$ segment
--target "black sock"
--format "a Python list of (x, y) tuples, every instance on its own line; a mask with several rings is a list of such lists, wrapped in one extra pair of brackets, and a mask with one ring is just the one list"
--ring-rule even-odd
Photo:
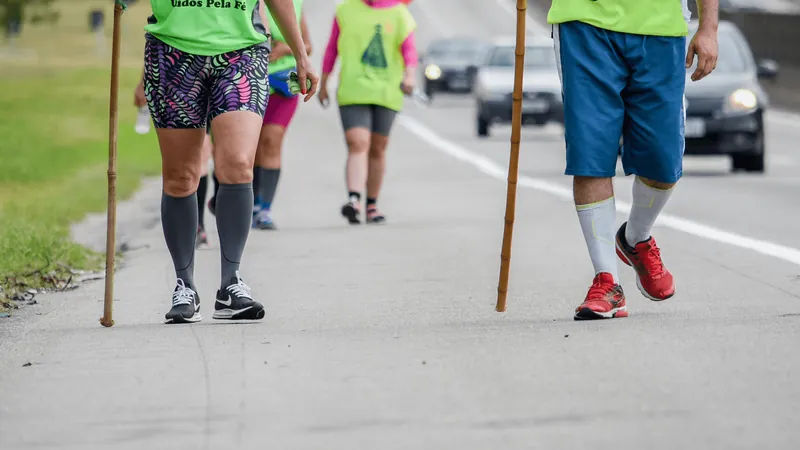
[(263, 208), (270, 209), (276, 192), (281, 170), (279, 169), (269, 169), (256, 166), (255, 173), (258, 173), (259, 183), (259, 191), (256, 191), (260, 201), (260, 204)]
[(198, 215), (198, 224), (201, 229), (204, 229), (204, 222), (205, 202), (207, 194), (208, 175), (206, 175), (201, 177), (199, 183), (196, 195), (197, 195)]
[(216, 198), (220, 185), (218, 178), (216, 176), (215, 171), (212, 175), (213, 183), (214, 185), (212, 198)]
[(217, 195), (216, 218), (221, 250), (221, 271), (222, 279), (221, 284), (222, 288), (229, 286), (232, 278), (236, 277), (251, 225), (253, 201), (253, 192), (251, 182), (241, 184), (222, 184)]
[(193, 276), (193, 269), (195, 250), (195, 244), (197, 228), (197, 207), (196, 194), (181, 198), (172, 197), (162, 192), (161, 209), (161, 216), (162, 226), (166, 243), (172, 258), (177, 278), (182, 279), (187, 286), (194, 289)]
[(377, 200), (376, 198), (369, 198), (368, 196), (366, 203), (367, 208), (374, 207), (376, 206)]
[(213, 183), (213, 191), (208, 203), (210, 209), (214, 209), (215, 212), (217, 195), (219, 188), (219, 182), (216, 176), (215, 172), (212, 172), (211, 176)]
[(361, 200), (361, 195), (359, 192), (351, 191), (348, 194), (348, 196), (351, 202), (357, 203), (358, 202)]
[(254, 167), (253, 172), (253, 180), (252, 185), (254, 196), (254, 202), (256, 201), (261, 202), (260, 196), (261, 174), (257, 167)]

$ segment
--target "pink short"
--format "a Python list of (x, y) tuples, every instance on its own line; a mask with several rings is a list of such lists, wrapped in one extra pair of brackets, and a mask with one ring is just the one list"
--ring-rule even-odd
[(264, 125), (270, 124), (279, 125), (285, 128), (289, 125), (294, 115), (298, 105), (299, 99), (299, 95), (288, 98), (276, 92), (272, 92), (269, 96), (267, 107), (264, 115), (263, 122)]

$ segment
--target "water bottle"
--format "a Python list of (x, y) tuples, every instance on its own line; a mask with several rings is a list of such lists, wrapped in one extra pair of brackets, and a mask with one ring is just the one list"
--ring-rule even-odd
[(135, 127), (135, 131), (139, 134), (143, 135), (148, 133), (150, 129), (151, 119), (149, 110), (150, 109), (146, 106), (139, 109), (136, 123)]
[[(424, 92), (417, 88), (415, 88), (411, 94), (404, 94), (404, 96), (409, 97), (413, 100), (416, 105), (424, 107), (428, 106), (431, 102), (431, 98), (427, 96)], [(405, 84), (401, 82), (400, 89), (403, 91), (405, 87)]]
[[(289, 79), (288, 83), (289, 89), (291, 93), (296, 95), (302, 92), (299, 82), (299, 77), (297, 73), (292, 70), (289, 75)], [(312, 83), (310, 79), (306, 79), (306, 89), (310, 91)]]

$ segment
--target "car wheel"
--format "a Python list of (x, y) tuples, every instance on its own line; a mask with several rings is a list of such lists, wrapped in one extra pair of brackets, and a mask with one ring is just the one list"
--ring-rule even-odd
[(754, 154), (732, 155), (732, 163), (734, 171), (739, 170), (750, 172), (763, 173), (765, 170), (765, 158), (763, 153), (759, 154)]
[(741, 170), (748, 172), (764, 173), (764, 156), (766, 152), (764, 150), (764, 134), (762, 133), (759, 137), (757, 146), (751, 152), (731, 155), (731, 158), (734, 171)]
[(477, 135), (480, 137), (489, 137), (489, 128), (490, 124), (488, 120), (484, 119), (480, 113), (479, 113), (477, 117)]

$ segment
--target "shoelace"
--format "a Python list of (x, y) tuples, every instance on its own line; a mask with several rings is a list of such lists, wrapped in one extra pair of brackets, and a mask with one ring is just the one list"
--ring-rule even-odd
[(664, 275), (664, 266), (660, 254), (660, 249), (656, 245), (652, 244), (650, 248), (645, 257), (647, 260), (650, 274), (653, 278), (658, 279)]
[(172, 298), (172, 302), (173, 306), (176, 306), (186, 304), (194, 305), (195, 298), (196, 294), (192, 289), (186, 286), (182, 279), (178, 279), (177, 285), (178, 289), (174, 292)]
[(591, 286), (588, 292), (586, 299), (587, 301), (600, 300), (607, 301), (607, 295), (610, 293), (614, 286), (608, 283), (600, 282), (594, 282)]
[(240, 298), (246, 298), (252, 300), (250, 289), (240, 278), (237, 283), (229, 286), (225, 289), (230, 293)]

